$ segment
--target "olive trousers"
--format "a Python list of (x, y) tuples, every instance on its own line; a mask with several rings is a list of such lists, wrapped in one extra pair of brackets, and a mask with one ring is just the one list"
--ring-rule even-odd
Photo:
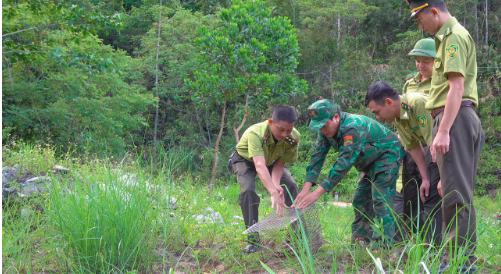
[[(472, 107), (460, 107), (456, 118), (450, 129), (450, 142), (449, 151), (442, 155), (437, 155), (437, 162), (441, 178), (443, 194), (442, 208), (443, 220), (443, 228), (444, 241), (449, 241), (453, 248), (453, 254), (447, 254), (448, 256), (463, 255), (469, 255), (471, 264), (477, 259), (473, 255), (476, 248), (476, 214), (474, 204), (474, 191), (478, 160), (483, 146), (485, 142), (485, 135), (482, 129), (480, 120)], [(443, 112), (435, 117), (433, 132), (433, 138), (437, 137), (436, 136), (443, 117)]]
[[(232, 171), (236, 174), (238, 183), (240, 184), (241, 192), (239, 196), (239, 202), (242, 212), (246, 229), (258, 222), (259, 209), (260, 199), (256, 192), (256, 177), (257, 173), (254, 162), (247, 160), (236, 153), (232, 153), (231, 160)], [(285, 203), (287, 206), (291, 206), (299, 191), (298, 187), (289, 170), (285, 165), (283, 174), (280, 183), (284, 191)], [(274, 165), (272, 165), (267, 167), (271, 175)]]

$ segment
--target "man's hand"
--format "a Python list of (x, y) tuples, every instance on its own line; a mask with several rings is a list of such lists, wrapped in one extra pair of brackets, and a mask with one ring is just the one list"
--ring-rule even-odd
[(436, 163), (436, 154), (442, 155), (448, 152), (449, 150), (450, 141), (450, 137), (448, 133), (443, 133), (439, 131), (435, 138), (434, 139), (430, 148), (430, 150), (432, 157), (432, 161)]
[(311, 189), (312, 183), (310, 182), (305, 182), (304, 186), (303, 186), (302, 190), (297, 196), (295, 200), (295, 203), (297, 207), (297, 205), (305, 196), (309, 194)]
[(308, 194), (304, 197), (297, 203), (296, 202), (297, 209), (300, 209), (305, 208), (311, 205), (316, 202), (319, 198), (321, 194), (315, 191)]
[(312, 192), (308, 194), (303, 197), (296, 203), (296, 207), (299, 209), (305, 208), (311, 205), (317, 201), (321, 195), (327, 192), (322, 186), (319, 186)]
[(287, 208), (284, 202), (284, 197), (282, 188), (280, 186), (281, 192), (281, 194), (278, 190), (271, 193), (271, 206), (272, 208), (276, 208), (276, 212), (279, 216), (283, 216), (284, 214), (284, 208)]
[(422, 182), (420, 188), (420, 196), (423, 203), (425, 202), (429, 194), (430, 182), (429, 180), (422, 180)]
[(437, 189), (440, 196), (443, 197), (443, 193), (441, 180), (440, 180), (437, 185)]

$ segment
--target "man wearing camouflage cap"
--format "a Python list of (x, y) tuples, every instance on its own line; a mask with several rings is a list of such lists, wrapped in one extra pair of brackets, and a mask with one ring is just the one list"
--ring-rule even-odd
[[(306, 177), (304, 187), (295, 201), (298, 208), (303, 208), (315, 203), (323, 193), (330, 191), (337, 185), (353, 166), (360, 172), (359, 180), (355, 191), (353, 203), (355, 211), (355, 219), (352, 225), (352, 241), (373, 242), (374, 247), (391, 245), (394, 232), (394, 220), (391, 210), (395, 193), (395, 184), (398, 174), (399, 166), (403, 156), (403, 149), (396, 135), (373, 119), (360, 115), (343, 112), (331, 100), (319, 100), (311, 105), (308, 110), (311, 115), (310, 130), (319, 131), (310, 164), (306, 169)], [(339, 152), (337, 160), (333, 165), (328, 175), (316, 189), (310, 193), (311, 187), (315, 185), (327, 155), (331, 147)], [(384, 237), (373, 230), (370, 224), (376, 224), (383, 223)]]
[[(476, 215), (473, 198), (478, 159), (485, 141), (485, 135), (482, 129), (480, 121), (473, 107), (478, 106), (476, 49), (474, 41), (468, 32), (449, 12), (443, 0), (408, 0), (411, 8), (411, 16), (417, 20), (419, 28), (434, 36), (437, 54), (434, 64), (430, 94), (426, 107), (430, 112), (434, 120), (433, 139), (430, 149), (433, 160), (437, 162), (441, 178), (438, 188), (444, 198), (442, 204), (442, 208), (444, 223), (443, 228), (451, 227), (443, 237), (454, 247), (450, 250), (458, 250), (462, 248), (469, 257), (469, 263), (458, 270), (464, 273), (473, 273), (477, 269), (472, 265), (476, 260), (474, 253), (476, 246)], [(447, 269), (447, 255), (441, 267), (440, 272)]]

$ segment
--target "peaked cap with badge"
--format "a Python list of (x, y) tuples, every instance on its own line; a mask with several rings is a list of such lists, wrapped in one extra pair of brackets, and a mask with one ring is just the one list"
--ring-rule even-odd
[(445, 2), (442, 0), (407, 0), (411, 8), (411, 14), (410, 18), (412, 18), (424, 8), (438, 3)]
[(330, 118), (341, 111), (339, 107), (330, 100), (326, 99), (322, 99), (324, 100), (319, 100), (314, 103), (308, 107), (308, 111), (311, 117), (310, 128), (313, 131), (320, 130), (326, 123)]

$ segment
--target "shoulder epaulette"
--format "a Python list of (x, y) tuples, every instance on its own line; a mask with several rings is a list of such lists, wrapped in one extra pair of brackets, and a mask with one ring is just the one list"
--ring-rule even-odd
[(444, 34), (444, 38), (453, 33), (452, 27), (448, 28), (447, 28)]
[(402, 102), (401, 105), (401, 107), (405, 110), (410, 112), (411, 114), (413, 111), (413, 110), (412, 106), (404, 102)]
[(406, 81), (407, 81), (415, 77), (416, 75), (416, 73), (411, 73), (407, 75)]
[(291, 145), (292, 148), (294, 148), (298, 145), (298, 141), (291, 136), (289, 135), (285, 137), (285, 141), (290, 145)]

